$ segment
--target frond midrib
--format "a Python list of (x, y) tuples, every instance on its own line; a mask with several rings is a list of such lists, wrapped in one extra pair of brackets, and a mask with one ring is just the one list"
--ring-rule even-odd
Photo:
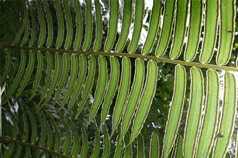
[(223, 66), (219, 65), (211, 64), (206, 64), (195, 62), (188, 62), (180, 60), (174, 60), (162, 57), (151, 56), (147, 55), (135, 54), (123, 53), (109, 52), (105, 52), (99, 51), (101, 52), (86, 51), (74, 50), (70, 50), (51, 48), (35, 47), (17, 46), (2, 44), (1, 42), (1, 45), (0, 50), (1, 48), (8, 49), (13, 49), (33, 51), (55, 52), (61, 53), (78, 54), (90, 55), (97, 56), (101, 55), (104, 56), (115, 56), (120, 57), (139, 58), (145, 60), (152, 60), (160, 62), (168, 63), (173, 64), (178, 64), (192, 67), (193, 66), (203, 68), (212, 69), (229, 71), (238, 72), (238, 68), (234, 67)]

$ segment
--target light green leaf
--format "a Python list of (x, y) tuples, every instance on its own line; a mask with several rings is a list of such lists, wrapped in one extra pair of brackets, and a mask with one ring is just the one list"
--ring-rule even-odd
[(216, 129), (218, 120), (219, 100), (218, 95), (219, 97), (219, 80), (217, 72), (213, 70), (208, 70), (206, 73), (207, 78), (206, 91), (206, 99), (204, 112), (204, 116), (202, 121), (201, 124), (200, 136), (198, 138), (198, 143), (196, 151), (196, 157), (208, 157), (214, 142), (215, 134)]
[(225, 157), (230, 140), (231, 142), (232, 132), (233, 134), (235, 120), (237, 103), (236, 92), (236, 82), (233, 74), (226, 72), (225, 76), (224, 85), (224, 95), (222, 107), (222, 111), (220, 119), (219, 128), (218, 126), (217, 134), (214, 146), (213, 155), (213, 157)]
[(199, 68), (192, 67), (190, 70), (191, 79), (190, 90), (190, 99), (188, 108), (187, 113), (186, 126), (185, 126), (183, 150), (184, 157), (194, 157), (196, 144), (199, 132), (200, 125), (201, 119), (202, 108), (204, 95), (204, 84), (202, 72)]
[(118, 0), (111, 0), (109, 1), (110, 3), (110, 15), (109, 24), (108, 28), (109, 27), (107, 32), (107, 36), (104, 47), (104, 51), (107, 52), (111, 51), (112, 48), (116, 37), (117, 29), (117, 25), (119, 10), (119, 5)]
[(112, 125), (112, 131), (111, 135), (113, 135), (119, 124), (124, 111), (125, 104), (128, 96), (130, 83), (131, 73), (131, 62), (129, 58), (125, 57), (122, 60), (122, 68), (121, 74), (120, 85), (118, 91), (117, 97), (114, 109), (113, 108)]
[(131, 144), (140, 132), (147, 117), (149, 113), (150, 107), (152, 103), (156, 89), (157, 83), (157, 78), (158, 70), (157, 63), (154, 61), (150, 60), (147, 64), (147, 71), (146, 80), (139, 104), (135, 116), (132, 127), (131, 138), (130, 137), (130, 142)]
[(184, 67), (180, 65), (176, 65), (175, 71), (174, 84), (174, 90), (169, 112), (168, 116), (168, 120), (167, 120), (165, 132), (163, 144), (163, 150), (162, 154), (164, 158), (167, 158), (173, 146), (177, 135), (178, 129), (180, 125), (180, 121), (182, 114), (184, 104), (186, 88), (186, 71)]

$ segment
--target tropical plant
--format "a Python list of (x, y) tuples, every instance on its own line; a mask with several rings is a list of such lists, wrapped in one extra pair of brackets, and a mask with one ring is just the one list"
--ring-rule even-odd
[[(3, 0), (0, 3), (1, 18), (0, 23), (0, 54), (1, 68), (0, 88), (1, 121), (0, 132), (1, 154), (5, 157), (98, 157), (156, 157), (212, 157), (218, 158), (227, 156), (228, 147), (233, 140), (232, 135), (234, 130), (237, 106), (237, 86), (238, 59), (232, 49), (235, 37), (235, 22), (236, 7), (235, 0), (168, 0), (164, 1), (154, 0), (152, 10), (146, 9), (144, 0), (126, 0), (122, 1), (90, 0), (81, 1), (75, 0), (57, 0), (53, 1), (41, 0), (21, 0), (17, 1)], [(143, 31), (147, 32), (144, 43), (142, 35)], [(152, 123), (153, 129), (146, 130)], [(174, 78), (174, 87), (171, 83)]]

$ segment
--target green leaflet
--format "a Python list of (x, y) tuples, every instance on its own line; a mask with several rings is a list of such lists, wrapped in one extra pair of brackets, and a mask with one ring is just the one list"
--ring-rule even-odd
[(110, 3), (110, 15), (109, 24), (108, 28), (109, 27), (107, 32), (107, 36), (104, 47), (104, 51), (107, 52), (111, 51), (112, 48), (116, 37), (117, 30), (117, 26), (119, 10), (119, 5), (118, 0), (111, 0), (109, 1)]
[(179, 57), (181, 53), (183, 46), (186, 29), (186, 23), (187, 13), (188, 1), (184, 0), (177, 0), (176, 21), (175, 19), (174, 30), (174, 37), (173, 39), (171, 48), (169, 56), (171, 59), (175, 59)]
[(39, 86), (42, 74), (43, 64), (43, 56), (41, 52), (39, 50), (37, 53), (37, 60), (38, 66), (37, 64), (37, 69), (34, 82), (33, 83), (33, 88), (31, 94), (32, 92), (32, 94), (28, 100), (30, 101), (35, 95), (38, 87)]
[(16, 94), (16, 97), (19, 97), (26, 86), (30, 78), (33, 71), (33, 70), (35, 63), (35, 52), (34, 54), (31, 50), (29, 53), (29, 55), (28, 64), (26, 70), (25, 75), (24, 73), (23, 79), (20, 84), (20, 88), (19, 86), (18, 90)]
[(184, 135), (183, 150), (184, 157), (194, 157), (196, 144), (198, 136), (198, 134), (200, 126), (202, 109), (203, 102), (204, 92), (203, 88), (204, 84), (202, 72), (199, 68), (192, 67), (190, 70), (191, 77), (190, 92), (190, 100), (188, 109), (187, 113), (187, 117)]
[(178, 135), (177, 149), (176, 154), (176, 158), (183, 158), (183, 139), (181, 135)]
[(118, 52), (124, 51), (123, 50), (127, 41), (127, 39), (129, 31), (131, 20), (131, 12), (132, 12), (131, 8), (132, 4), (132, 0), (124, 0), (123, 17), (122, 25), (122, 29), (121, 34), (116, 45), (115, 51)]
[(130, 125), (137, 106), (139, 102), (143, 87), (144, 81), (145, 72), (144, 61), (138, 58), (137, 58), (135, 63), (135, 73), (133, 82), (126, 106), (122, 120), (121, 127), (121, 138), (123, 138), (128, 130)]
[(33, 144), (36, 144), (38, 130), (37, 132), (37, 123), (35, 118), (33, 114), (29, 108), (28, 106), (25, 106), (27, 113), (30, 119), (31, 125), (31, 133), (32, 131), (31, 136), (31, 141), (29, 141)]
[(48, 120), (45, 119), (46, 126), (47, 130), (47, 147), (48, 149), (52, 149), (53, 143), (53, 136), (51, 128), (49, 123)]
[(78, 154), (80, 150), (80, 138), (78, 132), (79, 131), (74, 130), (72, 131), (73, 135), (73, 139), (72, 139), (74, 143), (72, 148), (71, 155), (75, 157), (77, 157)]
[(135, 21), (134, 26), (137, 26), (135, 27), (134, 28), (132, 39), (129, 45), (127, 50), (129, 54), (130, 53), (134, 53), (137, 47), (141, 32), (143, 22), (144, 10), (144, 0), (138, 0), (136, 1), (135, 16)]
[(131, 144), (140, 132), (147, 117), (149, 113), (150, 107), (152, 103), (156, 89), (157, 83), (157, 76), (158, 70), (157, 63), (154, 61), (150, 60), (149, 62), (148, 60), (147, 67), (146, 82), (145, 82), (143, 91), (141, 97), (141, 99), (138, 106), (137, 111), (135, 115), (134, 121), (133, 122), (131, 135), (130, 142)]
[(110, 71), (111, 69), (110, 75), (110, 79), (108, 83), (107, 89), (105, 93), (106, 93), (104, 98), (104, 102), (102, 106), (101, 117), (101, 121), (100, 125), (102, 128), (103, 123), (104, 123), (109, 112), (110, 106), (112, 102), (112, 100), (114, 96), (118, 86), (120, 71), (120, 64), (117, 57), (110, 56)]
[(130, 141), (130, 137), (129, 133), (127, 133), (124, 138), (124, 143), (125, 145), (123, 146), (126, 146), (124, 152), (124, 158), (132, 158), (133, 154), (132, 148), (132, 144), (131, 144), (127, 146), (126, 143), (127, 145)]
[(102, 129), (102, 130), (104, 137), (104, 141), (103, 139), (104, 146), (102, 156), (101, 158), (109, 158), (110, 154), (110, 140), (106, 126), (105, 124)]
[(48, 48), (52, 47), (53, 39), (53, 23), (51, 13), (49, 7), (48, 1), (44, 0), (41, 2), (43, 2), (44, 10), (45, 8), (47, 22), (48, 26), (48, 32), (47, 30), (48, 35), (46, 45), (47, 49)]
[(121, 139), (120, 141), (119, 137), (120, 139), (119, 134), (116, 140), (116, 147), (115, 152), (113, 158), (121, 158), (122, 157), (123, 147), (123, 140)]
[(63, 115), (59, 117), (64, 121), (62, 121), (65, 129), (65, 142), (63, 146), (63, 152), (66, 156), (68, 153), (70, 148), (71, 142), (71, 130), (69, 130), (70, 128), (71, 127), (67, 124), (66, 119)]
[(99, 56), (98, 58), (99, 68), (99, 72), (98, 77), (97, 84), (94, 96), (94, 101), (91, 110), (90, 109), (89, 123), (94, 119), (103, 100), (103, 99), (105, 92), (107, 86), (106, 86), (108, 78), (107, 62), (105, 57), (103, 56)]
[(96, 38), (94, 42), (93, 49), (93, 51), (98, 52), (100, 49), (101, 48), (102, 34), (103, 29), (101, 28), (103, 27), (102, 22), (101, 6), (100, 2), (98, 1), (100, 0), (95, 0), (96, 16)]
[(235, 25), (235, 16), (236, 12), (235, 7), (235, 0), (221, 0), (220, 3), (220, 20), (219, 35), (218, 54), (217, 52), (216, 63), (219, 65), (226, 65), (228, 62), (230, 58), (232, 50), (234, 37)]
[(91, 0), (86, 0), (86, 22), (85, 37), (84, 42), (82, 48), (83, 51), (87, 51), (90, 47), (92, 35), (93, 26), (92, 11), (92, 7)]
[(149, 157), (152, 158), (157, 158), (155, 157), (159, 158), (160, 154), (159, 156), (159, 141), (158, 134), (154, 132), (153, 131), (151, 135), (150, 146), (150, 150)]
[(88, 69), (88, 73), (86, 81), (84, 88), (84, 91), (83, 89), (81, 99), (78, 106), (77, 113), (75, 118), (79, 118), (78, 117), (82, 110), (86, 101), (88, 98), (92, 88), (94, 80), (96, 68), (96, 60), (94, 56), (90, 56), (90, 59), (88, 61), (89, 68)]
[(202, 124), (200, 133), (201, 133), (199, 137), (198, 138), (198, 143), (196, 153), (196, 157), (208, 157), (214, 141), (216, 128), (217, 127), (218, 117), (219, 106), (218, 102), (219, 98), (219, 80), (217, 72), (213, 70), (209, 70), (205, 73), (207, 74), (206, 95), (205, 110), (204, 117), (201, 124)]
[(10, 98), (14, 93), (16, 90), (22, 78), (25, 68), (26, 63), (26, 59), (27, 55), (25, 51), (22, 51), (21, 54), (21, 59), (18, 71), (15, 77), (15, 78), (11, 84), (9, 88), (9, 90), (6, 94), (5, 92), (5, 96), (3, 96), (3, 104), (5, 104)]
[(50, 84), (50, 80), (52, 72), (53, 66), (53, 54), (49, 52), (46, 52), (47, 65), (47, 69), (46, 74), (45, 81), (41, 95), (41, 99), (40, 103), (41, 103), (47, 94), (47, 90)]
[(81, 139), (79, 135), (77, 130), (77, 126), (76, 126), (70, 121), (73, 121), (68, 118), (70, 117), (65, 117), (65, 120), (69, 129), (72, 130), (72, 134), (73, 134), (71, 141), (72, 143), (73, 141), (72, 151), (71, 149), (71, 154), (73, 157), (77, 157), (78, 152), (79, 154), (80, 148), (80, 139)]
[(29, 135), (28, 125), (26, 113), (24, 106), (21, 106), (22, 115), (23, 125), (23, 133), (22, 138), (23, 142), (27, 142), (28, 140), (28, 133)]
[(129, 58), (125, 57), (123, 57), (122, 62), (122, 68), (121, 74), (120, 85), (118, 91), (118, 93), (114, 109), (113, 108), (112, 123), (112, 131), (111, 135), (113, 135), (115, 131), (116, 130), (119, 123), (120, 123), (121, 117), (124, 111), (124, 106), (126, 102), (126, 100), (128, 96), (130, 83), (131, 75), (131, 62)]
[(163, 20), (163, 24), (161, 34), (159, 38), (159, 40), (156, 49), (156, 55), (157, 57), (162, 56), (166, 53), (166, 50), (167, 48), (171, 37), (172, 27), (174, 20), (174, 13), (176, 2), (176, 0), (166, 0), (165, 5), (164, 16)]
[(218, 19), (218, 15), (219, 11), (218, 6), (219, 8), (219, 1), (217, 0), (209, 0), (211, 1), (206, 1), (206, 6), (205, 4), (206, 9), (205, 20), (204, 37), (203, 38), (202, 49), (199, 60), (202, 63), (209, 63), (211, 60), (213, 55), (217, 37)]
[(29, 157), (31, 152), (31, 148), (30, 147), (26, 147), (25, 149), (25, 153), (24, 157), (28, 158)]
[(41, 132), (39, 142), (39, 146), (43, 147), (46, 145), (44, 145), (46, 141), (46, 134), (47, 130), (46, 132), (46, 126), (43, 114), (42, 115), (41, 111), (38, 111), (37, 115), (38, 115), (39, 120), (41, 128), (40, 127)]
[(143, 48), (142, 53), (144, 55), (148, 54), (150, 52), (155, 41), (155, 40), (159, 26), (160, 21), (161, 7), (161, 1), (157, 0), (154, 0), (153, 2), (153, 6), (152, 13), (150, 19), (150, 25), (147, 37)]
[(81, 135), (82, 141), (82, 146), (81, 150), (80, 155), (81, 158), (87, 158), (88, 150), (88, 139), (84, 129), (82, 129), (82, 137)]
[(30, 27), (29, 14), (27, 9), (25, 5), (24, 7), (24, 10), (26, 23), (25, 24), (25, 30), (24, 35), (20, 43), (20, 47), (21, 46), (25, 45), (29, 38), (29, 32), (30, 28), (29, 30)]
[(77, 64), (79, 64), (78, 61), (78, 56), (76, 54), (72, 54), (71, 57), (71, 66), (70, 70), (71, 70), (69, 78), (69, 82), (67, 86), (67, 90), (64, 95), (63, 100), (61, 104), (60, 109), (63, 108), (64, 104), (65, 104), (72, 93), (74, 89), (74, 84), (75, 86), (76, 79), (78, 72), (79, 65)]
[[(19, 158), (21, 156), (22, 150), (22, 145), (17, 144), (17, 148), (15, 154), (14, 153), (14, 158)], [(5, 154), (4, 157), (5, 158)]]
[(37, 45), (38, 47), (42, 47), (45, 41), (46, 35), (46, 26), (45, 22), (44, 15), (42, 8), (42, 7), (39, 1), (36, 1), (37, 8), (39, 16), (40, 30), (39, 39)]
[(56, 49), (60, 48), (62, 45), (64, 38), (64, 32), (65, 28), (64, 25), (64, 21), (63, 14), (61, 6), (61, 0), (57, 0), (53, 2), (55, 3), (56, 14), (58, 23), (58, 33), (55, 48), (56, 46)]
[(144, 144), (144, 139), (142, 134), (139, 134), (137, 138), (137, 158), (144, 158), (145, 157)]
[(56, 124), (54, 119), (52, 118), (50, 118), (52, 123), (52, 125), (54, 129), (54, 140), (55, 140), (53, 149), (55, 150), (53, 151), (59, 152), (60, 150), (61, 142), (61, 138), (59, 134), (60, 132), (57, 125)]
[(61, 71), (62, 71), (61, 75), (61, 79), (60, 80), (59, 85), (56, 92), (54, 101), (53, 105), (56, 104), (56, 103), (58, 100), (62, 90), (67, 80), (69, 71), (69, 64), (70, 60), (69, 58), (69, 54), (64, 53), (63, 56), (63, 63), (61, 63), (63, 68)]
[(187, 61), (192, 61), (196, 57), (197, 51), (200, 41), (201, 26), (202, 16), (202, 9), (203, 11), (202, 4), (202, 0), (190, 0), (190, 16), (188, 30), (188, 39), (185, 50), (184, 60)]
[(24, 32), (26, 23), (26, 16), (23, 20), (23, 22), (22, 22), (20, 30), (18, 31), (13, 41), (12, 42), (13, 45), (18, 45), (20, 42), (22, 36)]
[(72, 20), (70, 12), (70, 9), (68, 3), (70, 2), (67, 0), (63, 0), (63, 4), (65, 16), (66, 24), (67, 33), (65, 41), (64, 49), (66, 50), (70, 48), (72, 42), (73, 32), (73, 27)]
[(35, 52), (34, 54), (31, 50), (29, 53), (28, 65), (26, 69), (26, 71), (24, 75), (23, 80), (22, 80), (19, 88), (18, 89), (18, 93), (17, 91), (16, 97), (19, 97), (23, 91), (27, 84), (30, 78), (34, 68), (35, 62)]
[(75, 19), (76, 23), (76, 33), (74, 41), (73, 48), (74, 50), (78, 50), (80, 46), (82, 38), (82, 25), (83, 27), (82, 20), (81, 9), (80, 4), (78, 0), (74, 0), (74, 8), (76, 15)]
[(59, 80), (59, 78), (61, 74), (62, 63), (62, 59), (60, 54), (56, 52), (54, 55), (55, 57), (55, 61), (54, 72), (54, 76), (50, 85), (49, 90), (45, 97), (46, 98), (44, 102), (44, 104), (48, 102), (55, 89), (57, 84)]
[(185, 66), (177, 65), (176, 65), (175, 69), (174, 86), (174, 90), (173, 94), (172, 101), (169, 112), (168, 116), (168, 120), (166, 124), (166, 126), (163, 144), (163, 149), (162, 154), (164, 158), (167, 158), (174, 144), (177, 134), (180, 123), (180, 121), (183, 109), (185, 96), (186, 88), (186, 71), (184, 67)]
[(6, 158), (11, 158), (15, 148), (15, 144), (13, 143), (11, 143), (7, 146), (9, 146), (8, 150), (4, 153), (3, 157)]
[(218, 132), (215, 141), (213, 153), (213, 157), (224, 157), (226, 154), (229, 143), (230, 142), (234, 127), (235, 118), (236, 114), (236, 108), (237, 104), (236, 97), (236, 82), (233, 74), (226, 72), (225, 76), (224, 85), (224, 96), (223, 101), (222, 110), (219, 127), (218, 128)]
[(10, 70), (11, 64), (11, 52), (5, 49), (4, 51), (5, 55), (5, 61), (4, 70), (2, 74), (2, 76), (0, 76), (0, 87), (2, 87), (6, 80), (8, 74)]
[[(35, 20), (34, 15), (32, 9), (28, 9), (30, 10), (31, 22), (32, 25), (31, 30), (31, 37), (29, 43), (29, 47), (33, 46), (36, 40), (36, 18)], [(28, 5), (29, 7), (29, 4)]]
[(95, 134), (96, 132), (95, 137), (95, 143), (93, 151), (90, 157), (91, 158), (98, 158), (100, 153), (100, 138), (99, 131), (97, 128), (96, 130)]
[(84, 83), (87, 71), (87, 60), (85, 55), (81, 55), (80, 54), (79, 59), (80, 66), (79, 69), (80, 67), (78, 77), (76, 81), (78, 82), (76, 84), (75, 82), (75, 87), (73, 92), (71, 96), (71, 98), (68, 105), (68, 110), (70, 110), (73, 106), (75, 103), (75, 102), (77, 99), (81, 91), (82, 85)]

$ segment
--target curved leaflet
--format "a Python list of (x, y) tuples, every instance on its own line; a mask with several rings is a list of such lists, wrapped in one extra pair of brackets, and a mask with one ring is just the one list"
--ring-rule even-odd
[(122, 116), (121, 131), (121, 136), (119, 137), (123, 138), (128, 130), (135, 112), (135, 110), (139, 102), (143, 87), (145, 74), (145, 70), (144, 61), (138, 58), (137, 57), (135, 64), (135, 73), (133, 82), (126, 106), (123, 117)]
[(64, 49), (67, 50), (70, 48), (72, 42), (73, 32), (73, 27), (72, 20), (70, 12), (69, 3), (68, 5), (69, 1), (67, 0), (63, 0), (63, 4), (65, 16), (66, 26), (67, 32), (65, 42)]
[(163, 149), (162, 154), (164, 158), (167, 158), (175, 142), (175, 141), (180, 123), (180, 121), (182, 114), (184, 104), (186, 88), (186, 71), (184, 67), (185, 66), (177, 65), (176, 66), (175, 70), (174, 85), (174, 90), (169, 112), (168, 116), (168, 120), (166, 124), (166, 126), (163, 144)]
[(101, 117), (101, 121), (100, 125), (102, 128), (103, 123), (104, 123), (109, 112), (110, 107), (112, 102), (112, 100), (114, 96), (118, 86), (120, 71), (120, 64), (117, 57), (110, 56), (110, 71), (111, 69), (110, 76), (110, 80), (109, 80), (106, 92), (104, 99), (104, 102), (102, 106)]
[(104, 125), (102, 129), (102, 130), (104, 137), (104, 141), (103, 139), (104, 146), (102, 156), (101, 158), (109, 158), (110, 154), (110, 140), (106, 126)]
[(84, 42), (82, 48), (83, 51), (87, 51), (89, 49), (91, 42), (92, 34), (93, 26), (92, 11), (92, 7), (91, 0), (86, 0), (86, 26), (85, 35)]
[(200, 41), (201, 26), (202, 16), (202, 12), (203, 8), (202, 7), (203, 4), (202, 0), (190, 0), (190, 16), (188, 30), (188, 39), (185, 50), (184, 59), (186, 61), (192, 61), (196, 57), (197, 51)]
[(200, 126), (202, 109), (203, 102), (204, 96), (204, 84), (202, 72), (199, 68), (192, 67), (190, 70), (191, 77), (190, 94), (190, 100), (188, 109), (187, 113), (187, 117), (184, 135), (183, 153), (184, 157), (194, 157), (196, 144), (198, 136), (198, 134)]
[(206, 89), (206, 99), (205, 104), (204, 115), (203, 119), (201, 123), (201, 130), (200, 134), (198, 138), (198, 143), (196, 151), (196, 157), (208, 157), (211, 149), (213, 145), (215, 136), (215, 133), (218, 121), (219, 102), (219, 82), (218, 73), (214, 70), (208, 70), (206, 73), (207, 78)]
[(61, 63), (63, 68), (61, 75), (61, 79), (60, 80), (59, 85), (56, 92), (54, 101), (53, 105), (56, 104), (56, 103), (58, 100), (64, 86), (67, 80), (68, 77), (69, 67), (70, 58), (69, 60), (69, 54), (64, 53), (63, 56), (63, 63)]
[(130, 142), (131, 144), (137, 136), (140, 132), (147, 117), (149, 113), (150, 107), (152, 103), (154, 96), (156, 90), (157, 82), (158, 67), (156, 62), (151, 60), (147, 62), (147, 69), (146, 80), (144, 86), (143, 93), (142, 91), (141, 99), (138, 106), (133, 123), (132, 128)]
[(104, 49), (105, 52), (109, 52), (112, 48), (116, 37), (117, 30), (117, 26), (119, 10), (119, 5), (118, 0), (111, 0), (109, 1), (110, 3), (110, 15), (109, 24), (108, 28), (109, 26), (107, 33), (107, 37), (105, 42)]
[(123, 14), (122, 29), (121, 34), (116, 45), (115, 51), (117, 52), (121, 52), (124, 48), (127, 41), (127, 39), (129, 31), (131, 20), (131, 13), (132, 9), (131, 11), (132, 1), (130, 0), (125, 0), (124, 3)]
[(99, 56), (98, 58), (99, 68), (99, 72), (98, 77), (97, 84), (94, 96), (94, 101), (92, 107), (90, 111), (89, 119), (89, 123), (94, 119), (103, 100), (103, 99), (107, 85), (108, 75), (107, 64), (106, 58), (103, 56)]
[(209, 63), (213, 55), (217, 37), (218, 24), (219, 8), (219, 0), (209, 0), (211, 1), (206, 1), (205, 10), (205, 24), (203, 40), (201, 53), (200, 54), (199, 61), (202, 63)]
[(159, 139), (157, 133), (153, 132), (152, 132), (151, 136), (150, 145), (150, 150), (149, 157), (152, 158), (157, 158), (155, 157), (159, 158)]
[(176, 21), (175, 19), (174, 28), (174, 37), (172, 43), (171, 49), (169, 55), (169, 56), (171, 59), (175, 59), (179, 57), (182, 51), (185, 36), (186, 28), (187, 10), (188, 5), (188, 1), (186, 0), (177, 0)]
[(73, 106), (78, 98), (79, 94), (80, 96), (82, 86), (85, 80), (86, 75), (87, 71), (87, 61), (86, 56), (82, 55), (79, 56), (79, 61), (80, 65), (79, 69), (78, 73), (79, 72), (77, 80), (77, 83), (75, 83), (75, 87), (68, 105), (68, 110), (70, 110)]
[(213, 153), (213, 157), (225, 157), (229, 143), (231, 140), (232, 135), (234, 128), (234, 124), (235, 120), (237, 103), (236, 92), (237, 91), (236, 87), (236, 83), (234, 75), (228, 72), (226, 72), (224, 82), (224, 94), (221, 117), (220, 118), (220, 123), (217, 132), (217, 136), (215, 140), (214, 148)]
[(86, 81), (83, 92), (82, 93), (81, 99), (78, 106), (77, 113), (75, 118), (79, 118), (78, 117), (82, 110), (86, 101), (87, 100), (93, 85), (95, 75), (96, 67), (96, 60), (94, 56), (90, 56), (90, 59), (88, 61), (89, 68), (88, 69), (88, 73)]
[(63, 108), (64, 105), (68, 100), (70, 96), (74, 89), (74, 84), (75, 86), (76, 79), (78, 72), (78, 67), (79, 69), (78, 62), (78, 56), (76, 54), (72, 54), (71, 57), (71, 66), (70, 71), (69, 82), (67, 86), (68, 89), (67, 90), (65, 94), (64, 95), (63, 100), (61, 104), (60, 109)]
[(150, 25), (147, 37), (143, 48), (142, 53), (144, 55), (148, 54), (150, 52), (155, 41), (155, 40), (159, 26), (160, 21), (161, 7), (161, 2), (158, 0), (154, 0), (153, 2), (153, 6), (152, 13), (150, 19)]
[(157, 57), (162, 56), (166, 53), (166, 50), (168, 46), (171, 36), (172, 28), (173, 28), (172, 26), (174, 22), (174, 13), (176, 2), (176, 0), (166, 0), (165, 5), (165, 9), (163, 15), (163, 24), (161, 34), (159, 38), (159, 39), (155, 52)]
[(100, 0), (95, 0), (96, 16), (96, 36), (93, 47), (93, 51), (97, 52), (98, 51), (99, 51), (101, 47), (102, 37), (103, 30), (102, 26), (103, 28), (102, 21), (101, 9), (101, 5), (99, 1)]
[(97, 128), (96, 130), (95, 134), (96, 132), (95, 137), (95, 143), (93, 151), (90, 157), (91, 158), (98, 158), (100, 153), (100, 138), (99, 131)]
[(235, 16), (236, 12), (235, 5), (235, 0), (221, 0), (220, 3), (220, 22), (219, 33), (218, 52), (216, 58), (216, 63), (219, 65), (226, 65), (230, 59), (233, 46), (234, 37), (235, 25)]
[(121, 74), (120, 85), (118, 91), (117, 97), (114, 109), (113, 108), (112, 125), (112, 131), (111, 135), (113, 135), (113, 134), (117, 128), (118, 124), (120, 123), (121, 117), (124, 111), (124, 106), (126, 102), (128, 96), (130, 83), (131, 75), (131, 62), (129, 58), (125, 57), (123, 57), (122, 62), (122, 69)]

